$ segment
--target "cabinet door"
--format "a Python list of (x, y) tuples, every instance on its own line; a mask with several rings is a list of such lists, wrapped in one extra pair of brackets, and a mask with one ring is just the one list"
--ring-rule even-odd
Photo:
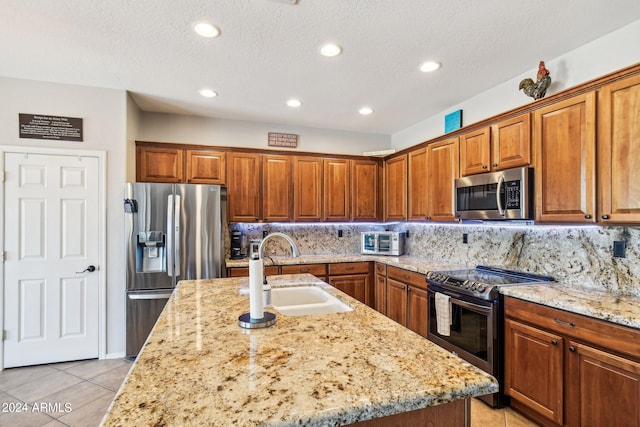
[(386, 315), (387, 311), (386, 307), (387, 303), (386, 286), (387, 288), (387, 277), (383, 274), (376, 274), (375, 291), (375, 304), (374, 308), (382, 314)]
[(258, 154), (246, 153), (229, 153), (228, 176), (228, 202), (229, 222), (255, 222), (259, 220), (260, 216), (260, 179), (261, 175), (260, 170), (260, 157)]
[(490, 150), (491, 136), (490, 127), (485, 127), (461, 136), (460, 139), (460, 163), (461, 175), (463, 176), (486, 172), (491, 170), (490, 157)]
[(458, 138), (448, 139), (428, 146), (429, 184), (428, 190), (430, 199), (429, 218), (434, 221), (455, 221), (454, 208), (454, 180), (459, 177), (459, 161)]
[(404, 155), (387, 160), (384, 167), (385, 171), (385, 199), (386, 203), (385, 212), (385, 220), (407, 220), (407, 156)]
[(184, 179), (184, 150), (177, 148), (170, 148), (150, 146), (136, 146), (136, 181), (141, 182), (183, 183)]
[(186, 150), (186, 183), (201, 184), (224, 185), (226, 177), (226, 154), (222, 152), (203, 150)]
[(387, 278), (387, 316), (401, 325), (406, 326), (407, 324), (407, 285), (391, 278)]
[(640, 75), (620, 81), (604, 86), (600, 91), (598, 105), (599, 114), (598, 119), (598, 145), (599, 149), (598, 162), (600, 181), (600, 220), (619, 223), (640, 223)]
[(411, 152), (408, 155), (408, 220), (423, 220), (427, 219), (428, 213), (428, 200), (427, 177), (428, 172), (427, 151), (426, 147)]
[(595, 93), (591, 92), (535, 110), (535, 123), (534, 138), (536, 150), (535, 192), (536, 196), (536, 220), (543, 222), (592, 222), (596, 221), (595, 208)]
[(350, 217), (350, 161), (347, 159), (324, 159), (324, 214), (323, 216), (325, 221), (349, 221)]
[(364, 274), (358, 274), (356, 275), (334, 276), (330, 277), (329, 284), (361, 302), (366, 304), (367, 284), (368, 275)]
[(323, 165), (323, 159), (311, 157), (295, 157), (293, 161), (294, 179), (293, 177), (294, 197), (294, 221), (300, 221), (313, 222), (322, 220), (322, 193), (323, 185), (322, 181)]
[(379, 221), (381, 217), (381, 212), (380, 203), (382, 199), (379, 195), (380, 185), (380, 162), (373, 160), (351, 160), (351, 216), (354, 221)]
[(263, 189), (263, 220), (273, 222), (287, 222), (292, 220), (293, 202), (292, 180), (291, 167), (291, 156), (268, 155), (264, 155), (262, 160), (263, 166), (263, 173), (262, 177)]
[(427, 303), (427, 292), (424, 290), (413, 286), (409, 286), (408, 291), (408, 297), (407, 326), (408, 328), (426, 338), (428, 330)]
[(568, 365), (569, 373), (567, 377), (569, 379), (567, 400), (568, 408), (568, 417), (571, 421), (571, 425), (582, 426), (621, 426), (636, 427), (640, 426), (640, 363), (605, 352), (590, 347), (576, 342), (569, 342)]
[(511, 319), (505, 319), (505, 393), (518, 402), (544, 417), (558, 424), (563, 425), (563, 338), (559, 336), (515, 321)]
[(523, 166), (527, 166), (532, 163), (531, 148), (531, 133), (530, 112), (507, 120), (502, 121), (492, 126), (492, 141), (491, 145), (492, 149), (491, 156), (492, 157), (491, 170), (496, 171)]

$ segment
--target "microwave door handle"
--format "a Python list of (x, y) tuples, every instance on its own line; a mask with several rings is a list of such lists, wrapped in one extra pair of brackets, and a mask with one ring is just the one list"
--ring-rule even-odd
[(505, 210), (502, 205), (501, 194), (501, 190), (505, 182), (504, 175), (500, 175), (498, 182), (496, 193), (497, 204), (499, 215), (503, 217), (505, 216)]

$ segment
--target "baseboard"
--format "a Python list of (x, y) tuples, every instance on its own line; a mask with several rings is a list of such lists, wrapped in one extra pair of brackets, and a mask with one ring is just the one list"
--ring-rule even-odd
[(104, 356), (104, 359), (120, 359), (125, 357), (125, 352), (119, 352), (117, 353), (109, 353)]

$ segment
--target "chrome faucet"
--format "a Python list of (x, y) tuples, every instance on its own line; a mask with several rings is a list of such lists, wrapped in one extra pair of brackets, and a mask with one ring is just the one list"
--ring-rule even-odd
[[(283, 233), (279, 232), (275, 232), (266, 236), (261, 242), (259, 246), (258, 251), (259, 258), (263, 263), (263, 254), (265, 243), (269, 240), (276, 237), (280, 237), (284, 239), (289, 243), (292, 257), (299, 257), (299, 251), (294, 241), (287, 235)], [(266, 279), (266, 274), (264, 274), (263, 281), (263, 292), (264, 297), (263, 299), (265, 307), (271, 304), (271, 288)]]

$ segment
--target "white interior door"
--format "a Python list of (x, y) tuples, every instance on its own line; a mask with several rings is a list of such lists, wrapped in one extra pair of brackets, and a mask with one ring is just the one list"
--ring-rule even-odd
[[(12, 153), (5, 153), (4, 214), (4, 243), (6, 258), (4, 265), (4, 327), (6, 334), (4, 345), (4, 368), (11, 367), (99, 357), (99, 276), (97, 270), (100, 259), (100, 162), (97, 157)], [(96, 271), (88, 271), (89, 266), (94, 266)]]

